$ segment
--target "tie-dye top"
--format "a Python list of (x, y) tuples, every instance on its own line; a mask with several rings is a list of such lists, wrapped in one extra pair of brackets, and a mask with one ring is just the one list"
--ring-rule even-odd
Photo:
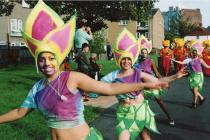
[[(37, 108), (43, 115), (46, 119), (49, 127), (56, 128), (69, 128), (77, 126), (84, 122), (84, 116), (83, 114), (84, 106), (81, 94), (79, 90), (74, 91), (74, 92), (70, 91), (67, 87), (67, 81), (69, 77), (70, 73), (71, 72), (62, 72), (57, 78), (46, 85), (46, 79), (43, 79), (36, 83), (30, 91), (27, 97), (23, 103), (22, 103), (21, 107), (26, 108)], [(66, 96), (64, 97), (68, 100), (62, 100), (60, 96)], [(58, 90), (60, 94), (59, 96), (58, 94)]]
[[(136, 83), (143, 82), (140, 79), (141, 75), (141, 71), (137, 69), (134, 69), (134, 70), (133, 74), (125, 77), (119, 78), (118, 79), (118, 74), (120, 71), (121, 70), (117, 70), (110, 73), (105, 76), (101, 79), (101, 81), (109, 83), (118, 83), (116, 82), (125, 83)], [(140, 91), (133, 91), (135, 92), (130, 92), (126, 94), (120, 94), (116, 95), (117, 98), (119, 102), (123, 101), (128, 98), (133, 99), (134, 99), (142, 92)]]
[(198, 58), (194, 59), (188, 58), (189, 59), (185, 59), (184, 62), (186, 64), (189, 71), (190, 72), (202, 72), (202, 68), (201, 63), (199, 58), (197, 59)]
[(152, 59), (148, 58), (144, 59), (144, 60), (140, 62), (139, 66), (137, 68), (144, 72), (149, 74), (153, 74), (151, 64), (152, 66)]

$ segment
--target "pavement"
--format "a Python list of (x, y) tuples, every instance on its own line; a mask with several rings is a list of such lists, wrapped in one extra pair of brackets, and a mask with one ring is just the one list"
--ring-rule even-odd
[[(205, 77), (204, 89), (202, 93), (206, 98), (206, 101), (200, 106), (195, 109), (191, 108), (192, 98), (192, 94), (189, 89), (187, 77), (183, 78), (175, 81), (170, 84), (170, 88), (168, 90), (168, 94), (162, 97), (171, 115), (175, 121), (175, 126), (170, 126), (167, 121), (166, 117), (158, 105), (154, 100), (150, 100), (149, 103), (151, 108), (156, 114), (156, 118), (157, 126), (161, 134), (155, 134), (151, 132), (151, 138), (154, 140), (210, 140), (210, 108), (209, 110), (210, 102), (210, 77)], [(92, 122), (90, 125), (98, 129), (103, 135), (105, 140), (116, 140), (115, 121), (116, 104), (117, 102), (114, 97), (105, 96), (101, 96), (97, 98), (85, 103), (91, 105), (96, 106), (100, 106), (106, 108), (99, 118)], [(107, 102), (110, 105), (106, 105)], [(138, 137), (137, 140), (141, 140)]]

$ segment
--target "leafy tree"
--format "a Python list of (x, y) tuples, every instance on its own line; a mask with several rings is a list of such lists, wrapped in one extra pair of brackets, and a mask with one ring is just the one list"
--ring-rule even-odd
[(170, 29), (172, 29), (168, 32), (165, 32), (165, 38), (171, 40), (172, 42), (174, 38), (182, 38), (184, 37), (193, 31), (199, 26), (197, 25), (196, 24), (191, 22), (191, 18), (189, 16), (185, 21), (184, 18), (183, 19), (182, 15), (178, 18), (174, 19), (173, 23), (171, 24), (170, 25)]
[(15, 3), (12, 1), (1, 0), (0, 3), (0, 16), (9, 16), (11, 13), (14, 7)]
[(180, 36), (181, 37), (183, 37), (187, 35), (196, 29), (198, 26), (197, 24), (191, 22), (191, 18), (189, 17), (185, 20), (181, 19), (179, 24), (180, 24), (179, 30)]
[[(83, 18), (87, 19), (87, 24), (91, 27), (93, 31), (97, 31), (105, 27), (106, 29), (106, 25), (104, 21), (104, 20), (115, 21), (131, 19), (132, 20), (136, 20), (141, 22), (148, 18), (150, 13), (151, 13), (151, 8), (153, 8), (153, 3), (154, 5), (155, 0), (143, 1), (128, 1), (124, 0), (118, 1), (65, 1), (59, 0), (61, 1), (46, 1), (47, 4), (51, 7), (60, 15), (64, 15), (63, 17), (66, 22), (69, 18), (70, 20), (71, 15), (75, 13), (75, 9), (79, 20)], [(32, 8), (36, 3), (38, 1), (34, 1), (26, 0), (27, 3), (31, 4)]]
[(103, 28), (102, 30), (94, 32), (93, 35), (94, 41), (93, 39), (90, 43), (91, 48), (90, 46), (90, 52), (98, 54), (105, 53), (104, 47), (106, 43), (105, 35), (105, 31)]

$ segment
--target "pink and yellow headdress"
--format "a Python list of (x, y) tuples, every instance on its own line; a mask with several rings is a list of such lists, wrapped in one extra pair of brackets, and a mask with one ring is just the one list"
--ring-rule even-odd
[(204, 49), (205, 48), (201, 46), (203, 45), (198, 41), (197, 41), (193, 43), (191, 47), (191, 50), (196, 50), (198, 55), (201, 55)]
[(132, 33), (131, 33), (125, 28), (119, 35), (117, 39), (116, 46), (114, 46), (113, 50), (115, 57), (116, 62), (119, 67), (120, 65), (120, 63), (123, 58), (128, 57), (131, 59), (132, 63), (133, 66), (136, 61), (139, 55), (139, 48), (138, 41)]
[(141, 51), (143, 49), (147, 49), (148, 55), (152, 50), (152, 45), (151, 41), (148, 41), (146, 37), (142, 35), (141, 36), (141, 37), (139, 41), (141, 42), (139, 42), (140, 48), (139, 46), (140, 50), (138, 51)]
[(177, 47), (183, 47), (185, 43), (184, 39), (180, 38), (175, 38), (174, 41), (176, 43)]
[(170, 40), (164, 40), (163, 39), (162, 44), (164, 47), (169, 47), (170, 45)]
[(74, 36), (75, 34), (76, 16), (72, 16), (72, 17), (65, 25), (62, 19), (49, 7), (41, 0), (39, 0), (39, 1), (33, 9), (26, 20), (25, 27), (24, 31), (22, 31), (23, 38), (26, 40), (27, 46), (32, 55), (35, 59), (37, 66), (37, 58), (41, 52), (50, 52), (54, 54), (56, 59), (60, 65), (62, 62), (68, 54), (73, 45)]

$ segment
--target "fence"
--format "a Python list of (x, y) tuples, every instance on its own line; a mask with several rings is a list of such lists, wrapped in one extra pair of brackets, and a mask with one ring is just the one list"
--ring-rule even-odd
[(6, 46), (0, 46), (0, 68), (3, 68), (8, 66), (9, 65), (27, 64), (34, 62), (33, 61), (33, 59), (30, 53), (26, 47), (22, 46), (15, 46), (15, 47), (13, 46), (9, 48)]

